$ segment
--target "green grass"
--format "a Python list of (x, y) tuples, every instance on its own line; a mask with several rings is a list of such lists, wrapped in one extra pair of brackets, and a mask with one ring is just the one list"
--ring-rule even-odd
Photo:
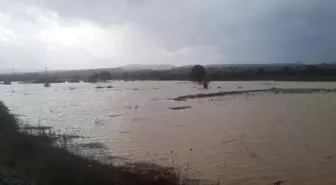
[[(121, 185), (171, 185), (180, 184), (180, 176), (171, 168), (167, 168), (156, 165), (130, 165), (118, 166), (111, 164), (104, 164), (90, 157), (85, 157), (69, 152), (63, 144), (60, 144), (60, 138), (66, 138), (50, 132), (46, 132), (47, 127), (34, 132), (30, 132), (24, 129), (19, 129), (19, 121), (15, 116), (11, 114), (7, 107), (0, 101), (0, 165), (12, 169), (24, 179), (32, 184), (47, 185), (112, 185), (116, 184)], [(29, 128), (34, 130), (34, 127)]]

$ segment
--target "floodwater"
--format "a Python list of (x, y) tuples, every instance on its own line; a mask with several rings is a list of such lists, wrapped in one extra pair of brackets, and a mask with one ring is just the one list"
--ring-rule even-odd
[[(242, 185), (267, 185), (281, 180), (286, 184), (299, 185), (336, 184), (336, 93), (294, 94), (276, 94), (268, 93), (237, 95), (180, 101), (175, 101), (170, 99), (183, 95), (221, 91), (265, 89), (274, 87), (285, 88), (336, 88), (336, 83), (328, 82), (213, 82), (208, 90), (201, 89), (198, 85), (188, 82), (113, 82), (102, 84), (54, 84), (49, 88), (45, 88), (41, 85), (24, 85), (16, 84), (0, 87), (0, 99), (23, 121), (33, 125), (39, 124), (51, 126), (57, 131), (85, 136), (85, 141), (101, 142), (108, 147), (106, 153), (136, 161), (154, 162), (164, 165), (172, 165), (180, 169), (183, 174), (191, 178), (219, 181), (223, 184)], [(112, 89), (94, 89), (99, 85), (105, 86), (112, 85)]]

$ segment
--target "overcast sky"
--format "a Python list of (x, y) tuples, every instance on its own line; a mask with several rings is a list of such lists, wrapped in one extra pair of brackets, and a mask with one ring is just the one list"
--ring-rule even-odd
[(252, 63), (278, 63), (302, 61), (307, 63), (336, 61), (336, 0), (330, 0), (0, 0), (0, 70), (15, 68), (19, 70), (42, 69), (46, 66), (50, 69), (67, 69), (112, 67), (130, 64), (164, 64), (183, 65), (187, 64)]

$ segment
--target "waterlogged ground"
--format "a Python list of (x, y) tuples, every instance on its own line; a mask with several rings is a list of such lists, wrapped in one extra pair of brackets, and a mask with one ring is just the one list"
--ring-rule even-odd
[[(179, 168), (183, 174), (190, 177), (219, 181), (223, 184), (272, 184), (280, 180), (288, 184), (301, 185), (336, 184), (336, 149), (335, 145), (336, 137), (336, 93), (314, 93), (310, 94), (302, 93), (252, 93), (215, 97), (188, 99), (184, 101), (174, 101), (173, 98), (186, 95), (202, 93), (212, 93), (222, 91), (237, 91), (275, 88), (336, 88), (336, 83), (286, 82), (212, 82), (209, 90), (203, 90), (199, 86), (189, 82), (112, 82), (104, 84), (54, 84), (49, 88), (45, 88), (41, 85), (24, 85), (0, 86), (0, 97), (21, 119), (29, 124), (51, 126), (57, 131), (81, 135), (87, 137), (77, 142), (101, 142), (108, 148), (104, 151), (109, 155), (118, 156), (129, 160), (155, 162), (164, 165), (172, 165)], [(106, 87), (110, 85), (114, 88), (107, 88), (95, 89), (99, 85)]]

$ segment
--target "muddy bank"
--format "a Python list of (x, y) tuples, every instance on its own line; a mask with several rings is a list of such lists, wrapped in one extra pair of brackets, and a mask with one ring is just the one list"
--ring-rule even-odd
[(234, 91), (227, 91), (212, 93), (206, 93), (191, 95), (180, 96), (175, 98), (173, 98), (173, 100), (178, 101), (184, 101), (188, 99), (203, 98), (213, 97), (224, 96), (237, 95), (253, 93), (265, 93), (284, 94), (300, 94), (319, 93), (335, 93), (336, 89), (332, 89), (314, 88), (289, 88), (291, 89), (283, 88), (272, 88), (268, 89), (254, 90)]
[[(32, 184), (51, 185), (90, 185), (94, 184), (105, 185), (112, 185), (116, 184), (123, 185), (172, 185), (179, 184), (181, 180), (179, 174), (175, 172), (173, 168), (169, 167), (153, 166), (152, 168), (139, 166), (126, 164), (122, 165), (115, 165), (112, 163), (103, 163), (95, 158), (95, 156), (88, 156), (84, 155), (78, 150), (80, 146), (68, 148), (67, 140), (51, 132), (47, 131), (50, 128), (44, 127), (28, 127), (28, 129), (38, 129), (37, 133), (24, 130), (20, 131), (19, 126), (19, 120), (14, 116), (10, 112), (0, 100), (0, 184), (12, 185), (17, 184), (28, 185)], [(96, 148), (104, 148), (105, 146), (99, 143), (89, 143), (81, 147)]]

